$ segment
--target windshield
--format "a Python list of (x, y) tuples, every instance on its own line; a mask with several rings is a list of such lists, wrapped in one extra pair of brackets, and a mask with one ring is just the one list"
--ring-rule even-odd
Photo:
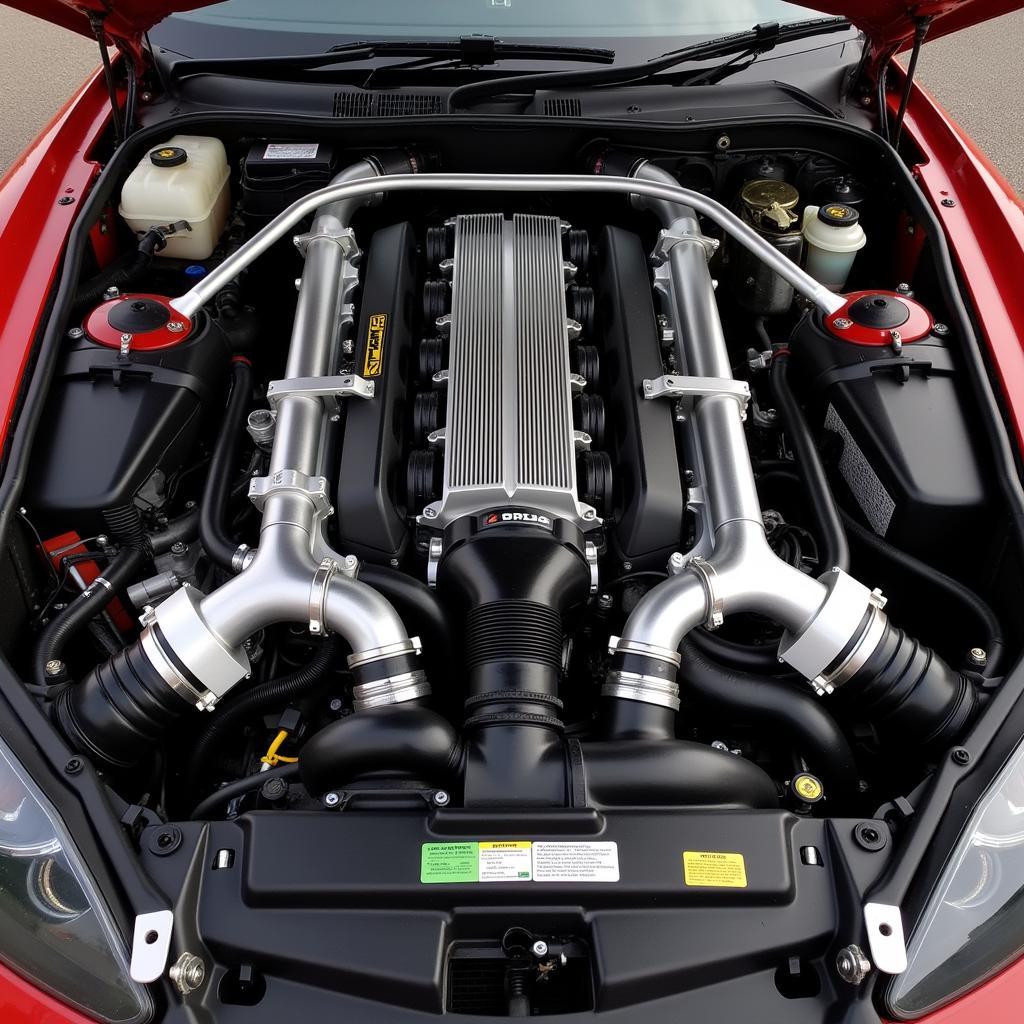
[(519, 39), (578, 42), (617, 49), (617, 63), (656, 56), (676, 46), (745, 29), (762, 22), (792, 22), (821, 16), (818, 12), (778, 0), (554, 0), (345, 0), (330, 2), (323, 0), (230, 0), (168, 18), (153, 34), (157, 43), (194, 57), (209, 50), (213, 34), (247, 31), (225, 50), (239, 54), (316, 52), (346, 41), (395, 38), (453, 38), (469, 34), (486, 34), (508, 41)]

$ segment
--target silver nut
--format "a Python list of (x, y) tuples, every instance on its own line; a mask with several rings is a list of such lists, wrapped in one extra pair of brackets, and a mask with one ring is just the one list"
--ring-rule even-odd
[(435, 806), (442, 807), (447, 806), (450, 802), (450, 796), (448, 792), (444, 790), (436, 790), (432, 796), (432, 801)]
[(58, 659), (51, 659), (46, 662), (45, 667), (45, 672), (47, 676), (53, 677), (62, 674), (65, 668), (64, 662)]
[(630, 572), (633, 568), (633, 564), (628, 561), (622, 562), (622, 568), (624, 572)]
[(85, 333), (82, 327), (77, 326), (69, 329), (66, 335), (71, 339), (76, 340), (82, 338)]
[(339, 713), (343, 708), (343, 703), (342, 699), (338, 697), (330, 698), (329, 705), (329, 710), (333, 713)]
[(979, 667), (984, 667), (987, 663), (988, 655), (985, 649), (978, 647), (972, 647), (968, 654), (968, 661), (972, 666)]
[(859, 985), (871, 971), (871, 963), (859, 946), (852, 944), (842, 949), (837, 955), (836, 964), (837, 971), (841, 979), (852, 985)]
[(120, 290), (115, 286), (110, 286), (104, 290), (103, 295), (106, 300), (111, 300), (117, 298), (120, 294)]
[(166, 324), (168, 330), (174, 333), (180, 333), (185, 329), (185, 325), (182, 321), (172, 320)]
[(205, 979), (205, 964), (199, 956), (185, 951), (169, 969), (169, 978), (182, 995), (187, 995), (200, 987)]
[(535, 957), (542, 958), (548, 954), (548, 944), (543, 940), (537, 940), (532, 944), (531, 951)]
[(710, 745), (712, 749), (713, 749), (725, 752), (730, 752), (730, 747), (726, 742), (719, 740), (713, 740)]
[(340, 802), (340, 797), (338, 793), (332, 791), (325, 794), (323, 798), (324, 804), (329, 807), (336, 807)]
[(610, 610), (614, 605), (614, 598), (612, 594), (608, 593), (602, 593), (597, 600), (597, 604), (598, 608), (604, 611)]
[(180, 555), (186, 553), (189, 547), (184, 542), (178, 541), (172, 544), (170, 550), (172, 554)]
[(949, 332), (949, 328), (946, 324), (937, 322), (933, 326), (933, 333), (941, 337), (946, 336)]

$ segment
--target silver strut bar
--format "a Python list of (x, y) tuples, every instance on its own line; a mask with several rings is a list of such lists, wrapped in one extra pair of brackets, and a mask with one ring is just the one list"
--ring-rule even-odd
[(176, 311), (189, 319), (219, 291), (307, 216), (327, 204), (342, 200), (366, 198), (386, 192), (463, 190), (467, 191), (528, 192), (618, 193), (687, 206), (708, 217), (739, 243), (752, 252), (825, 313), (833, 313), (842, 306), (843, 300), (810, 276), (766, 241), (738, 217), (714, 199), (675, 184), (673, 180), (657, 181), (617, 176), (497, 174), (403, 174), (336, 182), (297, 201), (276, 217), (186, 293), (171, 303)]

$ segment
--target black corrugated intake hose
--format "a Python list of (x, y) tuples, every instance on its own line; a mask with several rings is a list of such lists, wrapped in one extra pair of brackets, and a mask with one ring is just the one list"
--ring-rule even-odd
[(788, 381), (788, 352), (775, 353), (772, 363), (771, 378), (775, 403), (781, 414), (786, 432), (796, 457), (796, 465), (815, 519), (822, 545), (819, 560), (822, 570), (837, 567), (848, 573), (850, 566), (850, 552), (845, 530), (812, 435)]
[(33, 660), (33, 675), (35, 684), (45, 689), (49, 681), (46, 670), (47, 662), (63, 660), (63, 652), (69, 640), (80, 631), (109, 604), (118, 591), (138, 576), (149, 555), (139, 547), (130, 546), (122, 549), (111, 561), (102, 575), (95, 580), (46, 625), (38, 640)]
[(159, 532), (149, 534), (149, 542), (154, 554), (162, 554), (168, 552), (175, 543), (193, 541), (198, 534), (200, 515), (200, 510), (198, 506), (168, 522), (165, 528)]
[(194, 792), (202, 788), (204, 773), (215, 749), (230, 729), (236, 726), (244, 719), (272, 706), (285, 703), (310, 694), (322, 683), (337, 660), (340, 647), (339, 641), (333, 637), (326, 640), (308, 663), (290, 674), (263, 682), (214, 709), (207, 725), (192, 747), (185, 775), (185, 788), (187, 792)]
[(163, 232), (151, 229), (139, 240), (136, 249), (103, 270), (81, 286), (75, 295), (74, 304), (76, 311), (84, 310), (102, 301), (108, 288), (115, 287), (122, 291), (130, 287), (141, 277), (152, 261), (154, 253), (165, 246), (166, 242)]
[(228, 571), (238, 571), (231, 562), (240, 545), (230, 537), (227, 527), (227, 507), (235, 470), (242, 442), (250, 397), (252, 376), (251, 364), (243, 357), (237, 356), (233, 358), (231, 390), (222, 426), (210, 463), (201, 504), (199, 530), (200, 541), (207, 554), (215, 563)]
[(835, 721), (809, 689), (803, 690), (775, 679), (740, 672), (715, 663), (688, 641), (681, 646), (680, 675), (684, 682), (684, 690), (698, 697), (701, 703), (725, 711), (729, 721), (757, 727), (764, 736), (779, 734), (794, 745), (799, 753), (805, 756), (810, 770), (822, 778), (827, 794), (847, 801), (857, 796), (857, 772), (853, 752), (845, 736)]
[(964, 584), (891, 544), (842, 510), (842, 515), (846, 528), (856, 541), (872, 549), (883, 558), (925, 581), (959, 604), (977, 621), (983, 632), (982, 642), (977, 645), (983, 647), (988, 655), (984, 674), (990, 676), (998, 674), (1005, 652), (1000, 624), (993, 611), (987, 603)]
[(189, 816), (189, 820), (196, 821), (207, 819), (216, 808), (225, 803), (261, 787), (267, 782), (275, 778), (292, 779), (299, 775), (299, 764), (285, 764), (269, 770), (239, 779), (225, 785), (203, 799), (193, 810)]

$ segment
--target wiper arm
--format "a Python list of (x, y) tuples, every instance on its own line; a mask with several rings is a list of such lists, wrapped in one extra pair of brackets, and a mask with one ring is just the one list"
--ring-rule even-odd
[(425, 66), (434, 60), (472, 67), (490, 65), (506, 59), (549, 61), (576, 61), (611, 65), (616, 52), (610, 49), (548, 44), (505, 42), (494, 37), (469, 35), (454, 39), (423, 39), (362, 41), (337, 45), (322, 53), (260, 57), (201, 59), (186, 59), (174, 62), (172, 70), (176, 79), (202, 74), (220, 74), (241, 77), (287, 77), (288, 72), (309, 71), (379, 57), (426, 58), (419, 66)]
[(667, 53), (647, 62), (604, 69), (527, 74), (466, 84), (453, 90), (449, 97), (449, 110), (466, 109), (486, 98), (511, 92), (530, 93), (543, 89), (607, 86), (629, 84), (644, 80), (682, 64), (749, 52), (756, 56), (766, 52), (780, 44), (823, 34), (847, 30), (852, 26), (846, 18), (821, 18), (786, 24), (772, 23), (756, 25), (751, 29), (702, 42)]

